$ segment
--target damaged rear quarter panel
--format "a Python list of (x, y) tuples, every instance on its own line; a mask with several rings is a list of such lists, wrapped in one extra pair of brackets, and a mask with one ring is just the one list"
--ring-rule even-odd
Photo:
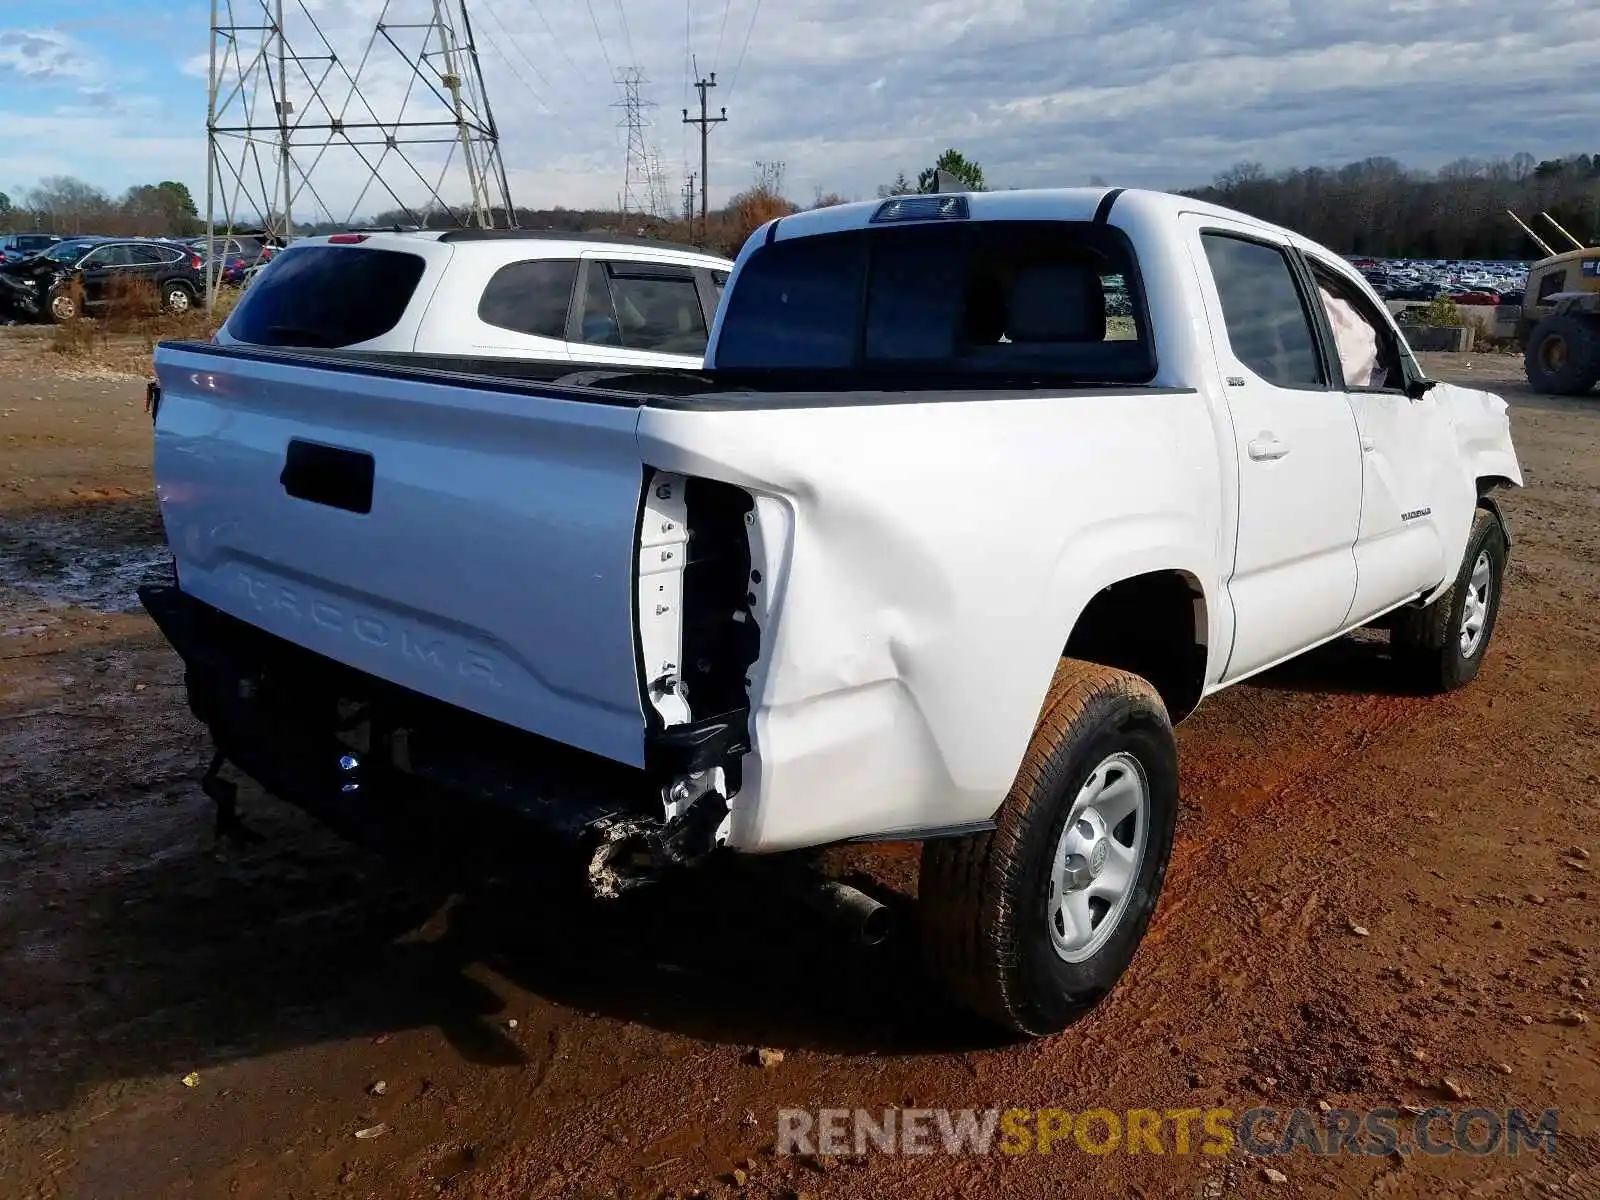
[(743, 850), (773, 850), (985, 820), (993, 815), (1013, 780), (1076, 614), (1107, 584), (1151, 569), (1184, 569), (1215, 595), (1221, 488), (1213, 425), (1202, 394), (1128, 391), (1107, 394), (979, 396), (918, 401), (856, 394), (845, 404), (827, 396), (742, 410), (645, 409), (640, 418), (640, 450), (647, 464), (743, 486), (757, 498), (751, 557), (764, 577), (757, 590), (762, 651), (751, 676), (753, 751), (735, 804), (729, 844)]

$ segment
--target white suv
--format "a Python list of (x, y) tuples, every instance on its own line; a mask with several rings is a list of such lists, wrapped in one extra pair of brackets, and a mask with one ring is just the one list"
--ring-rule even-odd
[(654, 367), (699, 367), (731, 262), (688, 247), (622, 236), (522, 230), (454, 230), (450, 231), (347, 233), (298, 239), (261, 269), (216, 337), (219, 342), (272, 346), (331, 348)]

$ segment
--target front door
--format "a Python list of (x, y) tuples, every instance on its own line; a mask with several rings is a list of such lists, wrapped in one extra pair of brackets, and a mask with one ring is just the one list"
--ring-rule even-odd
[(1357, 422), (1363, 461), (1362, 512), (1355, 552), (1359, 580), (1349, 619), (1362, 622), (1440, 584), (1448, 570), (1436, 512), (1449, 495), (1440, 465), (1456, 461), (1454, 433), (1432, 392), (1408, 398), (1405, 388), (1407, 370), (1419, 372), (1404, 353), (1396, 330), (1377, 304), (1341, 267), (1314, 253), (1303, 253), (1320, 293), (1344, 308), (1330, 316), (1323, 301), (1329, 339), (1340, 359), (1338, 374)]
[(82, 288), (84, 303), (88, 305), (101, 305), (107, 298), (111, 279), (118, 264), (126, 262), (126, 248), (120, 245), (112, 244), (97, 247), (78, 264), (78, 278)]
[(1222, 679), (1228, 682), (1266, 667), (1341, 631), (1358, 586), (1354, 547), (1360, 520), (1362, 465), (1356, 424), (1344, 391), (1333, 383), (1317, 337), (1304, 280), (1286, 248), (1240, 224), (1199, 216), (1187, 218), (1213, 342), (1231, 414), (1237, 450), (1237, 538), (1229, 588), (1235, 615), (1233, 649)]

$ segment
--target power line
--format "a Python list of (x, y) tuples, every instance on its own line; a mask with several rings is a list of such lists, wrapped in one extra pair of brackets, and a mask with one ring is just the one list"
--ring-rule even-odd
[(630, 62), (637, 62), (637, 57), (633, 48), (629, 26), (623, 5), (623, 0), (615, 0), (617, 9), (624, 33), (625, 42)]
[(761, 0), (756, 0), (749, 26), (729, 83), (729, 93), (730, 97), (739, 77), (739, 73), (747, 51), (759, 14), (761, 6)]
[[(478, 0), (482, 7), (496, 26), (501, 31), (520, 57), (545, 86), (553, 92), (557, 90), (555, 86), (526, 52), (513, 32), (506, 26), (486, 0)], [(533, 92), (548, 111), (555, 111), (554, 107), (535, 89), (529, 86), (529, 90)], [(510, 66), (512, 66), (497, 44), (491, 43), (493, 47)], [(513, 67), (513, 74), (517, 74)]]
[(489, 46), (501, 60), (515, 79), (527, 90), (532, 98), (548, 113), (554, 112), (549, 103), (545, 99), (522, 74), (495, 42), (491, 41)]
[(719, 29), (718, 37), (712, 60), (712, 69), (716, 69), (720, 62), (720, 53), (723, 43), (731, 7), (731, 0), (725, 0), (723, 13)]
[(543, 13), (536, 0), (529, 0), (532, 9), (552, 42), (570, 67), (576, 72), (580, 72), (580, 69), (567, 51), (564, 39), (558, 37)]
[(586, 5), (607, 69), (608, 78), (615, 78), (616, 73), (610, 59), (594, 8), (592, 0), (585, 0)]

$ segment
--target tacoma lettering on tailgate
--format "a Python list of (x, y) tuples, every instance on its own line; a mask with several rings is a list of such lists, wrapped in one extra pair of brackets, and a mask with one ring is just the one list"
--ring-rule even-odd
[(448, 639), (363, 612), (346, 601), (335, 603), (273, 579), (260, 577), (235, 566), (231, 571), (235, 584), (229, 589), (246, 600), (255, 612), (281, 626), (285, 623), (313, 626), (325, 638), (351, 638), (364, 646), (397, 655), (411, 666), (423, 667), (441, 674), (450, 674), (495, 689), (504, 685), (494, 658), (476, 649), (456, 647)]

